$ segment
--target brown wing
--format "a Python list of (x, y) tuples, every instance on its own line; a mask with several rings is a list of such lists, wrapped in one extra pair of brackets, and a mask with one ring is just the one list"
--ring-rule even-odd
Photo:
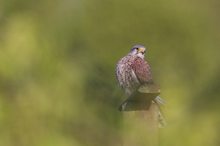
[(134, 72), (138, 79), (141, 84), (147, 83), (151, 83), (153, 82), (152, 79), (151, 70), (149, 64), (143, 59), (139, 57), (137, 57), (132, 64), (133, 65), (131, 65)]

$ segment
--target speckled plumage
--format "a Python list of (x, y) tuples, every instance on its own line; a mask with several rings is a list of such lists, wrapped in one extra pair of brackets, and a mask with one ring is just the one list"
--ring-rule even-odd
[[(116, 68), (116, 76), (120, 86), (121, 86), (127, 96), (130, 97), (134, 91), (135, 92), (141, 85), (154, 85), (151, 73), (151, 69), (150, 66), (147, 61), (144, 60), (144, 56), (146, 51), (146, 49), (144, 46), (140, 45), (135, 45), (128, 54), (118, 61)], [(161, 112), (159, 110), (158, 115), (158, 117), (159, 125), (163, 127), (166, 123)], [(164, 104), (164, 100), (158, 96), (151, 102), (156, 102), (158, 105), (163, 104)], [(126, 100), (125, 103), (122, 104), (122, 107), (126, 106)]]
[[(136, 54), (134, 51), (136, 50), (132, 49), (131, 52), (126, 55), (126, 56), (119, 60), (116, 67), (116, 76), (119, 83), (119, 84), (125, 92), (126, 95), (129, 96), (141, 85), (147, 83), (152, 83), (152, 77), (149, 64), (144, 59), (144, 53), (142, 58), (139, 53), (139, 56), (137, 51)], [(145, 50), (144, 46), (140, 46), (140, 45), (137, 47), (143, 47)], [(136, 46), (132, 47), (135, 48), (135, 47)]]

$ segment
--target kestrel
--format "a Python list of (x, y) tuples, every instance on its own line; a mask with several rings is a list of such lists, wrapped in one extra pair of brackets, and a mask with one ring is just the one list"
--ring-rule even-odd
[[(146, 53), (146, 47), (145, 47), (141, 45), (135, 45), (127, 55), (118, 61), (116, 68), (116, 76), (120, 86), (121, 86), (125, 93), (128, 97), (132, 95), (140, 86), (144, 85), (149, 86), (154, 84), (152, 78), (150, 65), (148, 63), (144, 58)], [(165, 101), (158, 96), (155, 99), (156, 102), (161, 104)]]
[[(126, 96), (130, 97), (135, 91), (139, 89), (139, 87), (147, 86), (151, 86), (154, 85), (152, 77), (150, 65), (148, 63), (144, 58), (146, 53), (146, 49), (144, 46), (140, 45), (135, 45), (127, 55), (118, 61), (116, 68), (116, 76), (119, 84), (125, 92)], [(158, 96), (153, 100), (158, 104), (164, 104), (164, 100)], [(159, 111), (159, 120), (163, 120), (162, 114)]]
[(126, 95), (129, 96), (135, 91), (136, 91), (139, 86), (146, 83), (146, 84), (150, 84), (153, 83), (152, 78), (151, 71), (149, 64), (144, 60), (144, 56), (146, 52), (146, 48), (144, 46), (140, 45), (135, 45), (128, 54), (124, 57), (117, 63), (116, 72), (117, 79), (119, 83), (119, 84), (125, 92)]

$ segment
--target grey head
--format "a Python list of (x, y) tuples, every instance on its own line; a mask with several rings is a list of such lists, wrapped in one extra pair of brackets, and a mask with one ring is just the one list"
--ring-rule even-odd
[(136, 45), (134, 46), (133, 46), (129, 54), (134, 55), (136, 55), (142, 58), (144, 58), (144, 56), (146, 52), (146, 47), (142, 45)]

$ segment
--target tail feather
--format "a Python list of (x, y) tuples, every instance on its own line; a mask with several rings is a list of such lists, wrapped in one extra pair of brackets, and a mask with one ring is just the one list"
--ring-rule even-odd
[(157, 104), (161, 105), (165, 105), (166, 103), (166, 101), (159, 96), (157, 96), (154, 100)]

